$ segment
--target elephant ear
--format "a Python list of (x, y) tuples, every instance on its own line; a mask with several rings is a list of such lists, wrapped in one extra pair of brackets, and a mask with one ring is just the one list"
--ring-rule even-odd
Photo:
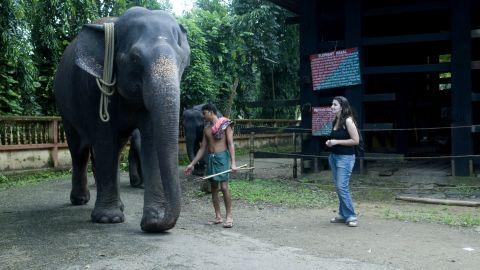
[(104, 50), (105, 52), (104, 35), (104, 28), (102, 24), (85, 24), (76, 39), (75, 50), (75, 62), (78, 67), (95, 77), (99, 78), (103, 77)]
[(179, 26), (181, 30), (184, 34), (187, 34), (187, 30), (185, 28), (182, 24), (179, 24)]
[(182, 33), (182, 34), (179, 38), (179, 45), (186, 51), (188, 51), (188, 53), (184, 58), (182, 61), (185, 67), (190, 65), (190, 47), (188, 43), (187, 32), (187, 31), (183, 25), (179, 23), (179, 27)]

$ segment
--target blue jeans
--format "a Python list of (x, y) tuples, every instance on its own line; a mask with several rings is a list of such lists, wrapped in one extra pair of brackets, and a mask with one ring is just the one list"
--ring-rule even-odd
[(349, 184), (350, 178), (355, 162), (355, 155), (344, 155), (330, 154), (329, 159), (329, 164), (331, 168), (333, 176), (333, 180), (336, 187), (336, 191), (339, 199), (339, 216), (343, 217), (347, 222), (357, 220), (356, 214), (355, 213), (351, 196), (349, 189)]

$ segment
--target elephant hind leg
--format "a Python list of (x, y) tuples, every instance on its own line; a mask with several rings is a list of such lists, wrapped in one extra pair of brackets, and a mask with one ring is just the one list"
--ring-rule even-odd
[(67, 138), (72, 161), (72, 188), (70, 196), (70, 200), (73, 205), (83, 205), (87, 203), (90, 199), (90, 193), (88, 189), (87, 182), (87, 166), (90, 152), (88, 147), (82, 145), (81, 138), (74, 128), (65, 121), (64, 125)]

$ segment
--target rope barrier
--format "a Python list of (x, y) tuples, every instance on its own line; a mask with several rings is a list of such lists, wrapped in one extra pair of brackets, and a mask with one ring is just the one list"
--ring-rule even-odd
[[(440, 159), (463, 158), (476, 157), (480, 157), (480, 155), (448, 155), (446, 156), (440, 156), (408, 157), (358, 157), (357, 155), (356, 159), (371, 160), (417, 160)], [(309, 158), (313, 158), (328, 159), (329, 156), (313, 155), (303, 154), (299, 154), (272, 152), (267, 152), (257, 151), (253, 153), (266, 153), (275, 155), (284, 156), (287, 158), (300, 158), (304, 157)]]
[[(451, 126), (435, 127), (431, 127), (409, 128), (393, 128), (389, 129), (381, 128), (374, 129), (376, 128), (368, 129), (359, 129), (357, 130), (365, 132), (380, 131), (410, 131), (431, 130), (453, 129), (472, 128), (480, 127), (480, 125), (464, 125), (462, 126)], [(280, 127), (258, 126), (252, 126), (246, 128), (250, 128), (269, 129), (285, 130), (289, 130), (296, 131), (294, 130), (303, 131), (311, 131), (313, 130), (308, 128), (292, 127)]]
[[(441, 159), (464, 158), (473, 158), (480, 157), (480, 154), (471, 154), (469, 155), (455, 155), (433, 156), (418, 156), (404, 157), (406, 156), (398, 157), (361, 157), (357, 156), (356, 159), (369, 160), (422, 160)], [(364, 129), (359, 131), (406, 131), (429, 130), (452, 129), (463, 128), (467, 128), (480, 127), (480, 125), (467, 125), (463, 126), (437, 127), (413, 128), (407, 128), (385, 129)], [(275, 155), (281, 155), (287, 158), (296, 158), (294, 157), (303, 158), (313, 158), (328, 159), (328, 156), (317, 155), (297, 154), (274, 152), (260, 152), (263, 153), (267, 153)], [(257, 126), (251, 126), (250, 128), (268, 129), (287, 130), (293, 130), (310, 131), (313, 129), (290, 127), (279, 127)]]
[[(472, 186), (458, 186), (438, 187), (431, 188), (429, 187), (388, 187), (368, 186), (356, 186), (352, 185), (351, 187), (350, 185), (350, 189), (370, 189), (374, 188), (378, 190), (425, 190), (429, 191), (447, 189), (454, 189), (465, 188), (480, 189), (480, 185)], [(337, 188), (333, 185), (325, 185), (308, 183), (304, 183), (304, 184), (311, 185), (317, 185), (322, 187), (333, 188)]]

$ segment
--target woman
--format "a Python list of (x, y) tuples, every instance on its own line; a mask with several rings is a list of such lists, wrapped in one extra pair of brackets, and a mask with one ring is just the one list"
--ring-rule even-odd
[(339, 215), (331, 220), (332, 223), (345, 223), (350, 227), (356, 227), (358, 224), (357, 217), (355, 213), (349, 189), (349, 181), (355, 162), (355, 151), (354, 147), (359, 144), (359, 135), (350, 105), (347, 99), (342, 96), (338, 96), (333, 99), (331, 108), (334, 115), (334, 119), (332, 125), (331, 139), (326, 141), (326, 146), (332, 149), (329, 158), (329, 163), (331, 168), (336, 189), (339, 200)]

